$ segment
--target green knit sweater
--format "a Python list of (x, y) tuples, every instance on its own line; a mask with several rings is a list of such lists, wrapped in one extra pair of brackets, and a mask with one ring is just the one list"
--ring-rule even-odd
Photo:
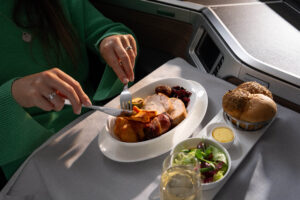
[[(99, 53), (98, 46), (102, 39), (108, 36), (118, 34), (133, 34), (130, 30), (122, 24), (113, 22), (106, 18), (91, 5), (88, 0), (60, 0), (66, 16), (76, 31), (82, 44), (80, 48), (81, 57), (81, 61), (77, 67), (73, 66), (71, 61), (64, 51), (58, 61), (50, 49), (48, 54), (56, 59), (50, 59), (52, 63), (49, 63), (49, 59), (45, 59), (45, 55), (41, 44), (37, 38), (33, 38), (30, 43), (22, 41), (22, 31), (30, 32), (30, 30), (25, 30), (18, 27), (13, 23), (12, 18), (13, 0), (0, 0), (0, 23), (2, 27), (0, 33), (0, 65), (1, 69), (0, 78), (0, 165), (8, 180), (24, 160), (38, 147), (52, 135), (76, 118), (78, 115), (73, 114), (71, 107), (65, 107), (62, 111), (56, 112), (45, 112), (37, 108), (23, 109), (13, 98), (11, 92), (11, 85), (16, 78), (43, 71), (57, 67), (68, 74), (81, 83), (82, 87), (93, 100), (103, 100), (111, 97), (120, 92), (122, 85), (110, 67), (105, 66), (105, 64)], [(103, 63), (102, 67), (106, 67), (97, 90), (93, 91), (90, 86), (91, 84), (88, 78), (89, 73), (87, 51), (86, 47), (98, 54)]]

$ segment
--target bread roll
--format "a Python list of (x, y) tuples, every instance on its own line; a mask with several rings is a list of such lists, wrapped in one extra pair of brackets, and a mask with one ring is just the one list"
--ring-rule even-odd
[(241, 120), (249, 122), (259, 122), (266, 121), (271, 119), (275, 116), (277, 109), (275, 102), (272, 99), (265, 95), (261, 94), (254, 94), (250, 99), (240, 117), (240, 121)]
[(222, 105), (225, 112), (231, 116), (237, 119), (239, 119), (241, 114), (243, 113), (244, 108), (249, 100), (251, 95), (248, 91), (240, 89), (236, 89), (231, 91), (231, 90), (226, 93), (223, 97)]
[(275, 102), (273, 101), (271, 92), (263, 86), (255, 82), (247, 82), (242, 84), (235, 89), (226, 93), (223, 97), (222, 104), (224, 110), (227, 114), (236, 119), (248, 122), (260, 122), (267, 121), (273, 118), (277, 111), (277, 107)]
[(237, 88), (245, 90), (251, 93), (252, 94), (262, 94), (267, 96), (271, 98), (272, 100), (273, 98), (272, 93), (264, 86), (263, 86), (256, 82), (245, 82), (243, 83), (237, 87)]

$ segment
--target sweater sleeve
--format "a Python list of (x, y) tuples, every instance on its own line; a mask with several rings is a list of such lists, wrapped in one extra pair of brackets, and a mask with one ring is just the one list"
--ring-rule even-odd
[(123, 24), (114, 22), (109, 19), (105, 17), (92, 5), (87, 0), (85, 8), (86, 28), (86, 42), (88, 46), (88, 47), (93, 48), (98, 52), (99, 52), (99, 45), (102, 40), (107, 37), (112, 35), (123, 34), (130, 34), (134, 36), (133, 32), (127, 27)]
[(14, 80), (13, 79), (6, 82), (0, 86), (0, 151), (0, 166), (3, 166), (20, 159), (26, 157), (53, 133), (49, 131), (36, 122), (14, 99), (11, 93), (11, 87)]
[(72, 23), (78, 31), (79, 30), (81, 38), (83, 39), (87, 47), (96, 53), (101, 56), (99, 53), (99, 45), (102, 40), (107, 37), (112, 35), (123, 34), (130, 34), (135, 37), (133, 32), (129, 28), (124, 25), (120, 23), (114, 22), (108, 18), (107, 18), (102, 14), (87, 0), (66, 0), (68, 5), (68, 11), (70, 15)]
[[(99, 45), (103, 39), (107, 37), (112, 35), (123, 34), (131, 34), (134, 38), (135, 36), (132, 31), (123, 24), (114, 22), (104, 16), (87, 0), (64, 0), (68, 3), (68, 7), (71, 18), (72, 23), (79, 32), (81, 37), (85, 42), (86, 46), (97, 54), (102, 62), (105, 63), (104, 59), (102, 57), (99, 52)], [(112, 69), (106, 65), (101, 81), (93, 97), (93, 100), (98, 101), (104, 100), (112, 97), (120, 93), (122, 89), (123, 85), (117, 77)], [(81, 30), (83, 26), (84, 31)]]

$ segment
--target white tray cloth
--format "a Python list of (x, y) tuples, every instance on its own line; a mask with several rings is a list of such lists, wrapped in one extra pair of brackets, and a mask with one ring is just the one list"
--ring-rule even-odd
[[(51, 138), (31, 155), (19, 169), (0, 193), (0, 199), (23, 199), (88, 200), (92, 199), (115, 200), (127, 200), (131, 199), (138, 200), (157, 199), (159, 179), (162, 161), (166, 154), (156, 158), (141, 162), (133, 163), (120, 163), (107, 159), (99, 150), (97, 139), (97, 135), (104, 125), (107, 115), (97, 112), (91, 112), (73, 122)], [(288, 109), (278, 106), (278, 115), (276, 119), (232, 176), (218, 193), (215, 199), (297, 199), (300, 195), (299, 187), (300, 183), (300, 160), (298, 155), (300, 136), (300, 115)], [(209, 99), (208, 107), (206, 115), (198, 129), (201, 130), (218, 112), (221, 108), (222, 97), (227, 90), (235, 88), (234, 86), (222, 80), (208, 74), (204, 74), (194, 68), (182, 59), (176, 58), (168, 62), (129, 89), (133, 92), (154, 80), (166, 77), (179, 77), (200, 82), (207, 92)], [(116, 106), (120, 99), (116, 98), (107, 105)]]

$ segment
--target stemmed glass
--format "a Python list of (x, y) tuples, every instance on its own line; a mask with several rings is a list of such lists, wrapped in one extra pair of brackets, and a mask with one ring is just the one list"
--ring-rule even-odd
[(160, 186), (160, 200), (198, 200), (202, 199), (201, 181), (201, 177), (199, 164), (197, 159), (195, 159), (195, 162), (187, 164), (176, 165), (173, 161), (176, 157), (177, 154), (172, 154), (167, 156), (163, 162), (161, 179)]

